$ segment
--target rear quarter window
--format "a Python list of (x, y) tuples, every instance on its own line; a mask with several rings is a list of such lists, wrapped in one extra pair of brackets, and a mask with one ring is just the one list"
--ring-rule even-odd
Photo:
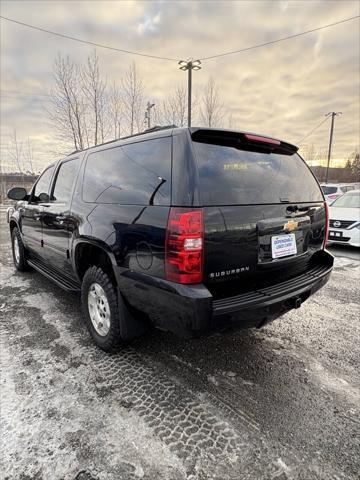
[(86, 163), (83, 186), (83, 198), (85, 202), (100, 203), (105, 204), (110, 203), (147, 205), (151, 204), (158, 205), (169, 205), (171, 194), (171, 137), (164, 137), (106, 149), (89, 154)]
[(259, 204), (278, 203), (282, 200), (287, 200), (291, 202), (302, 202), (323, 201), (321, 190), (308, 167), (297, 153), (291, 155), (240, 150), (234, 147), (212, 144), (193, 142), (198, 169), (201, 198), (203, 205)]

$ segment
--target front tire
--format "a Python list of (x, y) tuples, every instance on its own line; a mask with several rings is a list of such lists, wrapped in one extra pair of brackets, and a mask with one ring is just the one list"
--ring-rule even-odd
[(123, 311), (123, 305), (118, 305), (118, 297), (116, 289), (109, 276), (100, 268), (96, 266), (92, 266), (86, 272), (83, 279), (81, 293), (81, 299), (83, 312), (87, 327), (95, 343), (103, 350), (109, 352), (117, 351), (123, 343), (120, 332), (121, 318)]
[(19, 231), (17, 227), (14, 227), (11, 234), (13, 262), (17, 270), (22, 272), (28, 270), (29, 268), (26, 257), (26, 250), (24, 245)]

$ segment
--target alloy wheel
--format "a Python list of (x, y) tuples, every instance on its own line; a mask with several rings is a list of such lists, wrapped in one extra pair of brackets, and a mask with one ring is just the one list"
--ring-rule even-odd
[(107, 297), (105, 292), (101, 285), (97, 283), (93, 283), (90, 287), (88, 293), (88, 308), (91, 321), (97, 333), (101, 336), (106, 336), (110, 329), (110, 322), (111, 316), (110, 309)]

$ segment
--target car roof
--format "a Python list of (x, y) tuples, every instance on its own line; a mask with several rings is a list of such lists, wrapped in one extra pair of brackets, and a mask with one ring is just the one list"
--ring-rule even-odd
[(350, 186), (354, 184), (350, 183), (322, 183), (319, 185), (324, 186), (337, 187), (346, 186)]
[(134, 139), (134, 143), (137, 141), (141, 141), (149, 139), (158, 138), (169, 136), (171, 136), (174, 129), (172, 125), (168, 127), (155, 127), (136, 134), (131, 135), (108, 141), (101, 144), (91, 146), (87, 148), (80, 150), (76, 150), (72, 152), (67, 156), (70, 156), (76, 154), (80, 154), (80, 153), (95, 149), (108, 145), (114, 145), (121, 144), (125, 141), (127, 141), (126, 144), (130, 140)]
[[(275, 138), (269, 135), (246, 131), (230, 129), (225, 129), (206, 127), (178, 127), (174, 125), (164, 126), (157, 126), (136, 134), (109, 141), (95, 146), (92, 146), (82, 150), (72, 152), (68, 156), (99, 148), (106, 145), (120, 145), (123, 143), (131, 143), (169, 136), (185, 134), (189, 131), (191, 135), (202, 132), (217, 132), (222, 135), (231, 134), (253, 135), (256, 136), (275, 140)], [(276, 138), (276, 140), (280, 141), (282, 145), (296, 152), (299, 148), (294, 145)]]

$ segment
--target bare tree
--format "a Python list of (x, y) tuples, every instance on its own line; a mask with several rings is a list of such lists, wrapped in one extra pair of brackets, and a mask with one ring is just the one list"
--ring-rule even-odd
[(122, 83), (123, 90), (124, 112), (128, 121), (129, 129), (131, 136), (136, 129), (138, 133), (141, 129), (142, 123), (142, 116), (144, 108), (144, 89), (142, 81), (137, 71), (135, 63), (133, 62), (126, 73)]
[(22, 142), (19, 142), (16, 129), (14, 128), (10, 143), (9, 154), (10, 157), (14, 163), (16, 168), (17, 168), (18, 172), (22, 172), (21, 161), (21, 159), (23, 148)]
[(327, 152), (325, 147), (318, 147), (313, 144), (308, 144), (310, 145), (305, 144), (300, 146), (302, 153), (303, 157), (308, 164), (310, 165), (323, 164), (325, 161)]
[(107, 117), (105, 113), (106, 95), (106, 80), (103, 79), (100, 72), (99, 63), (99, 58), (95, 49), (90, 56), (88, 56), (86, 64), (81, 70), (81, 87), (88, 106), (86, 112), (90, 119), (91, 120), (87, 122), (89, 134), (90, 134), (89, 127), (90, 125), (93, 139), (89, 144), (98, 145), (100, 142), (103, 143), (108, 132), (108, 128)]
[(108, 109), (109, 121), (111, 129), (110, 131), (113, 139), (121, 138), (122, 128), (123, 106), (123, 102), (121, 92), (118, 86), (114, 82), (111, 86), (109, 90), (108, 99)]
[(217, 86), (214, 79), (210, 78), (206, 86), (201, 100), (200, 113), (201, 122), (206, 126), (211, 127), (217, 127), (221, 126), (224, 114), (223, 104), (221, 102)]
[(81, 71), (79, 66), (71, 60), (69, 56), (64, 58), (60, 53), (54, 61), (53, 76), (55, 81), (55, 85), (51, 92), (51, 109), (49, 112), (50, 118), (54, 125), (60, 138), (66, 143), (72, 143), (76, 150), (82, 150), (87, 144), (87, 137), (85, 117), (86, 111), (86, 104), (80, 80), (81, 76)]
[(232, 112), (231, 112), (228, 118), (228, 128), (234, 130), (238, 129), (238, 124), (236, 119), (234, 119), (233, 114)]
[(172, 94), (171, 94), (163, 101), (162, 108), (162, 118), (164, 123), (176, 125), (182, 127), (186, 125), (187, 96), (187, 93), (185, 88), (181, 86), (177, 86)]
[(24, 156), (30, 167), (30, 173), (34, 173), (33, 164), (33, 149), (30, 142), (30, 138), (29, 137), (27, 138), (26, 147), (24, 152)]

